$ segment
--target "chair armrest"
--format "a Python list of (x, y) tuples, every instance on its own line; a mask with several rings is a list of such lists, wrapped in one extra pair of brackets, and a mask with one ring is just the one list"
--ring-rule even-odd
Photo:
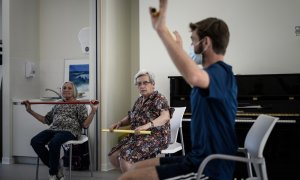
[[(251, 158), (250, 154), (249, 154), (247, 149), (243, 147), (239, 147), (237, 151), (239, 153), (243, 153), (243, 154), (246, 158), (251, 159)], [(248, 175), (251, 177), (253, 177), (252, 166), (251, 167), (251, 162), (249, 162), (247, 163), (247, 167)]]
[(248, 152), (246, 148), (242, 147), (239, 147), (237, 151), (237, 152), (246, 153)]
[(82, 135), (77, 139), (79, 140), (71, 140), (64, 143), (63, 145), (76, 144), (82, 144), (87, 141), (88, 141), (88, 137), (86, 135)]
[(198, 170), (197, 175), (198, 173), (197, 178), (197, 180), (201, 180), (200, 179), (203, 174), (202, 174), (204, 170), (204, 169), (209, 161), (216, 159), (220, 159), (232, 161), (244, 162), (245, 163), (250, 163), (252, 162), (251, 159), (249, 159), (244, 157), (240, 157), (231, 155), (219, 154), (214, 154), (207, 156), (202, 162)]

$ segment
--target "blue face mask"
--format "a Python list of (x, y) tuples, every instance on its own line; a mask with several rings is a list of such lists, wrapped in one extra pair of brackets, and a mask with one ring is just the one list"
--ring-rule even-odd
[(200, 65), (201, 63), (202, 65), (202, 59), (203, 61), (202, 54), (196, 54), (194, 51), (194, 46), (190, 46), (189, 49), (188, 55), (193, 59), (194, 62), (195, 60), (195, 63)]

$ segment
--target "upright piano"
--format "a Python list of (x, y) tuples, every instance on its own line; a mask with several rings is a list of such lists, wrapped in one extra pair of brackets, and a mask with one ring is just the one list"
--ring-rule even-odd
[[(243, 146), (245, 137), (249, 129), (259, 114), (267, 114), (273, 116), (279, 117), (279, 121), (276, 124), (268, 140), (264, 151), (269, 179), (292, 179), (295, 177), (300, 177), (299, 173), (300, 153), (300, 74), (253, 74), (249, 75), (236, 75), (236, 79), (238, 87), (238, 110), (236, 116), (236, 130), (239, 146)], [(189, 119), (191, 115), (190, 101), (189, 97), (191, 89), (181, 76), (169, 76), (170, 82), (170, 105), (176, 107), (183, 106), (187, 106), (186, 112), (184, 117), (187, 121), (183, 122), (184, 140), (186, 152), (190, 151)], [(245, 178), (246, 171), (245, 170), (244, 164), (237, 163), (235, 175), (236, 178)]]

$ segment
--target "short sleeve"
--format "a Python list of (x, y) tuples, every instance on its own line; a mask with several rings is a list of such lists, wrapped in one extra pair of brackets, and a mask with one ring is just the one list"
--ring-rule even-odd
[[(228, 78), (228, 73), (226, 73), (226, 70), (221, 66), (217, 64), (210, 68), (209, 68), (206, 70), (209, 75), (210, 80), (209, 80), (208, 97), (214, 98), (217, 99), (223, 99), (224, 97), (224, 88), (226, 87), (226, 83)], [(221, 77), (223, 78), (220, 78)]]
[(46, 124), (50, 125), (53, 121), (53, 114), (56, 107), (55, 105), (45, 116), (45, 124)]
[(86, 105), (82, 104), (79, 104), (77, 108), (77, 116), (79, 124), (83, 127), (83, 123), (87, 117), (88, 115), (88, 111)]

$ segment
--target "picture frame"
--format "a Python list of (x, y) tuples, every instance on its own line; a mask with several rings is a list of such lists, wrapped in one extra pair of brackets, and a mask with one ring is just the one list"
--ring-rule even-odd
[(69, 81), (73, 82), (76, 86), (78, 91), (78, 98), (89, 97), (89, 81), (90, 77), (89, 68), (89, 60), (87, 59), (65, 59), (65, 65), (64, 78), (64, 82)]

